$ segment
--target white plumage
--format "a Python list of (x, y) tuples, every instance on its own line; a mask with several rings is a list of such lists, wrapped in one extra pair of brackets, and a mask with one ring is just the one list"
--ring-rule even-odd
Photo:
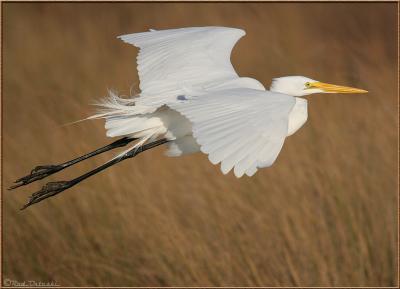
[(133, 157), (142, 152), (163, 144), (168, 144), (167, 156), (175, 156), (202, 151), (206, 155), (212, 164), (221, 164), (221, 171), (226, 174), (233, 169), (235, 176), (239, 178), (245, 174), (252, 177), (259, 168), (269, 167), (273, 164), (282, 148), (285, 138), (298, 130), (307, 121), (307, 101), (299, 97), (315, 93), (365, 93), (365, 90), (323, 83), (301, 76), (287, 76), (273, 79), (269, 92), (258, 80), (238, 76), (230, 61), (230, 54), (236, 42), (246, 33), (242, 30), (222, 27), (197, 27), (145, 32), (120, 36), (121, 40), (140, 48), (137, 60), (141, 93), (135, 98), (121, 98), (113, 92), (99, 104), (101, 108), (98, 113), (88, 119), (104, 118), (107, 137), (122, 137), (107, 145), (89, 153), (58, 165), (47, 165), (34, 167), (30, 174), (17, 180), (10, 190), (44, 178), (82, 161), (115, 148), (123, 147), (136, 140), (134, 145), (108, 162), (88, 172), (69, 181), (49, 182), (39, 191), (32, 194), (28, 202), (22, 209), (51, 197), (122, 161)]
[[(265, 91), (247, 88), (238, 88), (234, 89), (215, 91), (208, 94), (192, 98), (188, 101), (169, 102), (168, 106), (184, 115), (192, 124), (192, 133), (202, 152), (208, 154), (209, 160), (214, 164), (221, 163), (221, 169), (223, 173), (227, 173), (235, 166), (235, 176), (240, 177), (245, 173), (249, 175), (255, 172), (253, 167), (262, 167), (271, 165), (282, 147), (283, 141), (288, 132), (288, 116), (296, 101), (293, 97), (276, 93), (270, 93), (267, 98)], [(261, 150), (267, 145), (270, 149), (263, 152)]]
[(137, 63), (141, 91), (137, 98), (123, 99), (112, 93), (102, 104), (101, 112), (90, 118), (105, 118), (108, 137), (128, 136), (142, 139), (136, 145), (161, 137), (169, 139), (167, 155), (174, 156), (201, 151), (207, 155), (211, 163), (216, 164), (221, 163), (221, 170), (225, 174), (233, 169), (236, 177), (240, 177), (245, 174), (252, 177), (259, 168), (271, 166), (282, 148), (285, 138), (299, 129), (307, 119), (307, 100), (296, 97), (321, 92), (333, 92), (324, 89), (321, 85), (327, 85), (308, 78), (299, 76), (274, 79), (271, 90), (267, 91), (259, 81), (251, 78), (239, 77), (232, 66), (230, 59), (231, 52), (235, 44), (246, 33), (240, 29), (221, 27), (195, 27), (130, 34), (119, 36), (120, 39), (139, 48)]

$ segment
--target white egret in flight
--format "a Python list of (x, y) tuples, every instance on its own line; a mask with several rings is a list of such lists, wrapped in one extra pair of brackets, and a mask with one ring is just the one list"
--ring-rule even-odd
[(107, 137), (123, 137), (104, 147), (76, 159), (57, 165), (38, 166), (27, 176), (19, 179), (11, 189), (43, 178), (90, 157), (117, 147), (121, 147), (136, 141), (130, 148), (107, 163), (73, 180), (47, 183), (42, 189), (31, 196), (29, 201), (23, 208), (55, 195), (114, 164), (132, 157), (145, 150), (164, 144), (168, 145), (167, 156), (177, 156), (200, 151), (206, 154), (212, 164), (221, 164), (221, 171), (225, 174), (233, 169), (235, 177), (253, 176), (258, 169), (268, 167), (273, 164), (282, 148), (285, 138), (298, 130), (307, 121), (307, 100), (300, 97), (316, 93), (365, 93), (365, 90), (329, 84), (301, 76), (287, 76), (273, 79), (271, 87), (267, 90), (257, 79), (238, 76), (230, 61), (231, 52), (236, 42), (245, 34), (245, 30), (223, 27), (194, 27), (137, 33), (119, 36), (121, 40), (140, 49), (137, 59), (137, 66), (140, 82), (140, 93), (138, 97), (126, 99), (110, 93), (110, 97), (101, 103), (102, 109), (90, 119), (104, 118)]

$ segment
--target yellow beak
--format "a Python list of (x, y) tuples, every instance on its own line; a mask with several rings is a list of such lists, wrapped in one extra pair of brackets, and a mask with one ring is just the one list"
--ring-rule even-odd
[(319, 82), (313, 82), (312, 84), (311, 82), (309, 88), (317, 88), (329, 93), (367, 93), (368, 91), (361, 89), (343, 86), (341, 86), (330, 84)]

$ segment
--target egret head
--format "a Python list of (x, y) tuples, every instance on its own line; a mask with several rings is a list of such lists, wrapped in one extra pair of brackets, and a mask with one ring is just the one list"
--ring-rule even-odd
[(303, 96), (312, 94), (317, 93), (364, 93), (369, 92), (365, 90), (343, 86), (334, 85), (321, 82), (306, 77), (300, 76), (285, 76), (287, 77), (274, 78), (271, 85), (270, 90), (271, 91), (282, 93), (294, 96)]

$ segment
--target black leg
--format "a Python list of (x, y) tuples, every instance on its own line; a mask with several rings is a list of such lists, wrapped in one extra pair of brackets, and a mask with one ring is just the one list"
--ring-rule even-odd
[(166, 139), (161, 139), (147, 144), (131, 150), (127, 152), (121, 156), (110, 161), (101, 166), (78, 177), (69, 181), (50, 182), (43, 186), (41, 190), (32, 194), (27, 204), (20, 209), (22, 210), (33, 204), (37, 203), (49, 197), (51, 197), (65, 190), (74, 186), (84, 180), (104, 170), (109, 167), (118, 163), (126, 159), (134, 157), (140, 153), (144, 151), (166, 143), (169, 141)]
[(102, 153), (116, 148), (125, 146), (136, 139), (132, 138), (125, 137), (110, 144), (100, 148), (94, 151), (77, 158), (58, 165), (46, 165), (38, 166), (33, 169), (30, 174), (19, 179), (15, 182), (16, 184), (10, 187), (9, 190), (15, 189), (15, 188), (26, 185), (35, 181), (40, 180), (55, 173), (73, 165), (87, 159)]

